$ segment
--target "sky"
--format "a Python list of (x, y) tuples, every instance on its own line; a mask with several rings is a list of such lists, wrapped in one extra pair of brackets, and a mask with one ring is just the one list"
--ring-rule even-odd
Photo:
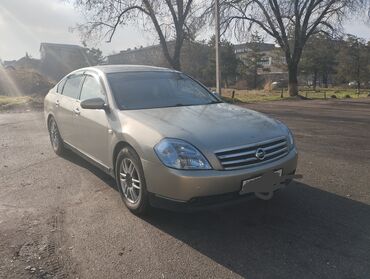
[[(39, 47), (41, 42), (76, 44), (81, 44), (81, 39), (77, 31), (71, 32), (71, 28), (76, 26), (76, 23), (81, 23), (84, 19), (75, 8), (64, 0), (0, 0), (0, 59), (5, 60), (20, 59), (26, 52), (35, 58), (39, 58)], [(98, 43), (91, 43), (88, 47), (97, 47), (101, 49), (105, 55), (129, 48), (152, 45), (158, 42), (156, 35), (131, 26), (127, 26), (119, 29), (111, 43), (102, 42)], [(370, 25), (363, 23), (361, 19), (346, 22), (344, 31), (364, 38), (370, 41)], [(201, 39), (207, 39), (212, 35), (204, 32)]]

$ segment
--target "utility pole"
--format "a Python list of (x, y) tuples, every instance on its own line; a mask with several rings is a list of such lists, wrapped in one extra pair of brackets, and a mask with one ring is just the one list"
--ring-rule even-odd
[(216, 59), (216, 92), (220, 94), (221, 96), (221, 77), (220, 58), (220, 13), (219, 0), (215, 0), (215, 39)]

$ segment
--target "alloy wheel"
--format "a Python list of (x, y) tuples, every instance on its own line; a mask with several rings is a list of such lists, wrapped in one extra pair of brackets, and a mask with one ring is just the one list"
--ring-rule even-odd
[(53, 120), (51, 120), (50, 125), (50, 136), (52, 144), (54, 149), (58, 149), (59, 145), (59, 134), (57, 126), (55, 121)]
[(135, 204), (140, 201), (141, 195), (141, 181), (137, 170), (133, 162), (128, 158), (124, 158), (121, 163), (120, 172), (120, 183), (122, 191), (122, 192), (129, 203), (134, 204)]

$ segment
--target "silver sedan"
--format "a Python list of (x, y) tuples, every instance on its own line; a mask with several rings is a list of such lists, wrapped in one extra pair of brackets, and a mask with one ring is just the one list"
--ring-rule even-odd
[(292, 134), (285, 124), (257, 112), (225, 103), (201, 84), (183, 73), (169, 69), (144, 66), (124, 66), (117, 65), (85, 68), (72, 72), (61, 80), (45, 97), (45, 115), (53, 149), (58, 155), (62, 155), (66, 148), (71, 149), (115, 178), (122, 200), (131, 211), (137, 214), (145, 213), (152, 206), (174, 209), (191, 210), (243, 201), (253, 196), (263, 199), (271, 199), (274, 192), (282, 188), (294, 178), (297, 164), (297, 152)]

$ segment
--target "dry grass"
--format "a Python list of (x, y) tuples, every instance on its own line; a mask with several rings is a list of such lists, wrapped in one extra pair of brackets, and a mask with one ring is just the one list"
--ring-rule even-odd
[[(232, 101), (232, 92), (235, 91), (234, 100), (236, 102), (253, 102), (270, 101), (274, 101), (281, 100), (281, 91), (275, 91), (267, 92), (263, 90), (241, 90), (223, 89), (222, 92), (222, 97), (226, 99), (228, 101)], [(285, 91), (284, 90), (283, 99), (285, 99), (289, 98), (288, 93), (289, 92)]]
[[(223, 89), (222, 92), (222, 96), (226, 101), (235, 102), (241, 102), (245, 103), (249, 102), (276, 101), (286, 99), (293, 99), (289, 95), (287, 89), (281, 90), (266, 91), (262, 90), (245, 90)], [(367, 97), (370, 91), (368, 90), (366, 91), (364, 90), (358, 95), (355, 89), (323, 89), (315, 91), (302, 89), (304, 90), (300, 90), (299, 95), (305, 97), (309, 99), (330, 99), (334, 95), (337, 99), (350, 98), (360, 98)], [(235, 90), (234, 99), (232, 99), (232, 92)]]
[(32, 98), (29, 96), (12, 97), (8, 96), (0, 96), (0, 106), (15, 105), (27, 104), (28, 103), (32, 101)]
[(19, 109), (28, 108), (41, 108), (43, 104), (43, 99), (39, 97), (25, 96), (19, 96), (15, 97), (7, 96), (0, 96), (0, 111), (3, 110)]
[(370, 92), (370, 90), (362, 90), (358, 95), (357, 90), (353, 89), (345, 89), (336, 88), (332, 89), (321, 89), (316, 91), (308, 90), (301, 90), (300, 94), (311, 99), (319, 99), (332, 98), (332, 96), (334, 96), (338, 99), (342, 99), (350, 97), (351, 98), (360, 98), (367, 97)]

